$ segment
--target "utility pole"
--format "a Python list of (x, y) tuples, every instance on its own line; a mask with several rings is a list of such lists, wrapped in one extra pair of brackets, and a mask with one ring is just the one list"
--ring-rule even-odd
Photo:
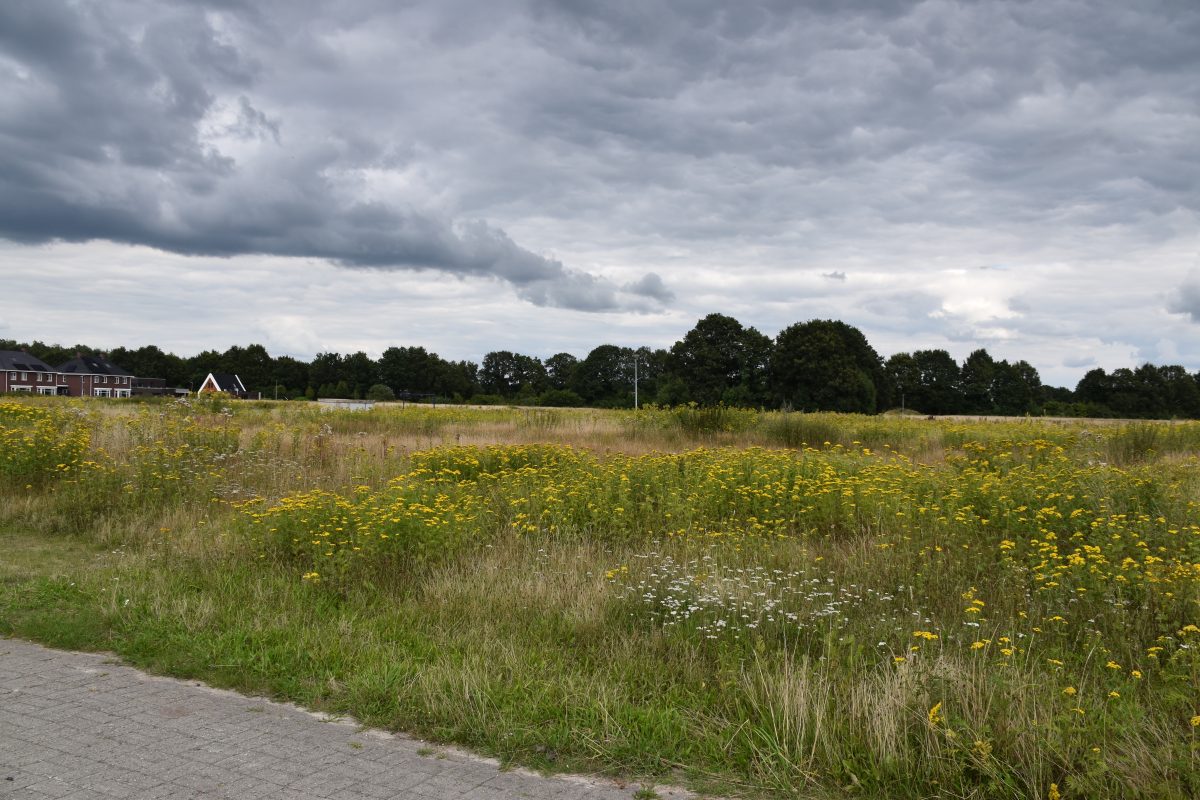
[(634, 392), (635, 410), (639, 409), (638, 394), (638, 355), (636, 351), (634, 353)]

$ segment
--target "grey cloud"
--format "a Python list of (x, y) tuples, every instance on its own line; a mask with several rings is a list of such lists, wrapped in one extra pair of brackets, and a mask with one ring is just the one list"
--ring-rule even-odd
[(1167, 310), (1172, 313), (1186, 315), (1193, 323), (1200, 323), (1200, 272), (1191, 272), (1182, 284), (1177, 287), (1168, 299)]
[(865, 309), (881, 316), (897, 317), (909, 320), (919, 320), (928, 318), (931, 314), (940, 310), (942, 306), (942, 299), (933, 293), (922, 291), (900, 291), (882, 293), (872, 296), (862, 304)]
[(945, 322), (935, 317), (935, 313), (941, 311), (942, 299), (930, 292), (918, 291), (892, 291), (873, 294), (857, 301), (857, 305), (870, 315), (869, 329), (908, 338), (931, 340), (945, 333)]
[(247, 139), (260, 139), (268, 136), (278, 145), (282, 144), (280, 136), (280, 121), (269, 117), (262, 111), (254, 107), (243, 94), (238, 99), (238, 117), (235, 122), (226, 127), (226, 132), (238, 138)]
[(652, 299), (664, 304), (671, 302), (675, 297), (674, 293), (668, 288), (661, 277), (656, 273), (651, 272), (646, 274), (639, 280), (625, 285), (624, 289), (629, 293), (643, 297)]
[(822, 273), (822, 277), (833, 280), (845, 282), (847, 278), (847, 274), (843, 271), (834, 271), (826, 273)]
[(1090, 356), (1079, 356), (1064, 358), (1062, 362), (1063, 366), (1070, 368), (1077, 369), (1094, 366), (1096, 362), (1095, 358)]
[[(1171, 111), (1173, 97), (1196, 97), (1194, 32), (1200, 30), (1200, 14), (1192, 3), (1163, 4), (1131, 19), (1119, 5), (1098, 11), (1067, 3), (1039, 3), (1034, 14), (1025, 3), (880, 4), (891, 15), (865, 24), (837, 5), (801, 14), (757, 3), (745, 14), (765, 16), (769, 23), (736, 37), (714, 20), (678, 20), (662, 6), (608, 7), (592, 15), (567, 15), (557, 45), (564, 67), (531, 86), (523, 110), (528, 135), (565, 137), (584, 147), (635, 141), (641, 150), (711, 159), (736, 154), (768, 167), (860, 170), (907, 153), (946, 175), (920, 202), (893, 202), (888, 193), (855, 194), (860, 204), (877, 207), (889, 220), (910, 221), (930, 214), (969, 223), (999, 215), (1001, 223), (1041, 221), (1049, 211), (1067, 212), (1082, 225), (1104, 225), (1197, 202), (1198, 163), (1187, 136), (1166, 136), (1136, 122), (1147, 111), (1196, 123), (1187, 105)], [(843, 212), (845, 205), (814, 194), (799, 209), (809, 216)], [(1161, 41), (1180, 61), (1146, 55)], [(581, 63), (573, 55), (603, 51), (604, 60)], [(1113, 36), (1133, 24), (1144, 38)], [(751, 81), (761, 83), (763, 91), (746, 91)]]
[[(663, 303), (671, 297), (655, 274), (628, 290), (520, 247), (498, 228), (479, 221), (454, 222), (446, 213), (361, 197), (358, 172), (396, 166), (407, 155), (359, 130), (299, 133), (285, 150), (281, 130), (286, 123), (251, 100), (260, 66), (217, 31), (199, 8), (164, 6), (149, 10), (144, 30), (106, 14), (107, 5), (24, 2), (0, 6), (0, 51), (17, 65), (0, 71), (0, 86), (20, 113), (4, 115), (0, 129), (0, 235), (21, 242), (112, 240), (194, 255), (262, 254), (322, 258), (348, 267), (439, 270), (452, 275), (500, 278), (531, 303), (588, 311), (649, 310), (648, 298)], [(248, 142), (250, 151), (221, 139)]]

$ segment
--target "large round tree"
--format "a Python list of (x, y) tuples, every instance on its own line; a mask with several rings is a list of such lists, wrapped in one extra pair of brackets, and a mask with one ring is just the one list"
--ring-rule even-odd
[(714, 312), (700, 320), (670, 351), (669, 366), (671, 377), (683, 384), (688, 399), (703, 405), (713, 405), (723, 402), (733, 405), (757, 405), (765, 401), (765, 370), (770, 351), (771, 340), (752, 327), (746, 328), (734, 318)]
[(797, 410), (822, 410), (863, 413), (874, 413), (890, 401), (890, 384), (881, 359), (857, 328), (837, 320), (813, 320), (792, 325), (781, 332), (776, 339), (770, 363), (771, 385), (778, 401)]

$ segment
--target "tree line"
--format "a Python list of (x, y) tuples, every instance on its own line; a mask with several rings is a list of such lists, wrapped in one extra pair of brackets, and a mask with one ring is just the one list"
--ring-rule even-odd
[[(564, 406), (631, 407), (634, 403), (634, 374), (640, 403), (717, 405), (872, 413), (898, 408), (929, 414), (1057, 415), (1103, 417), (1200, 418), (1200, 377), (1177, 365), (1089, 371), (1073, 389), (1043, 385), (1035, 368), (1026, 361), (995, 360), (984, 348), (974, 351), (960, 364), (946, 350), (919, 350), (882, 359), (859, 329), (838, 320), (812, 320), (792, 325), (771, 338), (729, 316), (710, 313), (668, 349), (632, 348), (603, 343), (581, 358), (563, 351), (544, 359), (504, 350), (487, 353), (480, 362), (448, 360), (422, 347), (388, 347), (377, 360), (364, 353), (319, 353), (309, 362), (287, 356), (274, 357), (260, 344), (205, 351), (184, 359), (150, 344), (136, 349), (118, 348), (106, 354), (113, 362), (138, 376), (164, 378), (169, 385), (196, 389), (209, 372), (237, 373), (248, 388), (279, 399), (335, 397)], [(93, 348), (0, 340), (0, 349), (25, 350), (54, 366)]]

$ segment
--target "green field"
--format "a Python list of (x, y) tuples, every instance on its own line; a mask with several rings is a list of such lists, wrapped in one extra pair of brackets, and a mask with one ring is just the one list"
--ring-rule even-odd
[(205, 402), (154, 404), (31, 398), (0, 400), (0, 632), (64, 647), (111, 650), (145, 668), (272, 696), (489, 753), (515, 764), (634, 777), (728, 795), (891, 798), (1196, 797), (1200, 791), (1200, 424), (981, 422), (691, 408), (611, 411), (380, 407), (368, 412), (327, 412), (308, 404)]

